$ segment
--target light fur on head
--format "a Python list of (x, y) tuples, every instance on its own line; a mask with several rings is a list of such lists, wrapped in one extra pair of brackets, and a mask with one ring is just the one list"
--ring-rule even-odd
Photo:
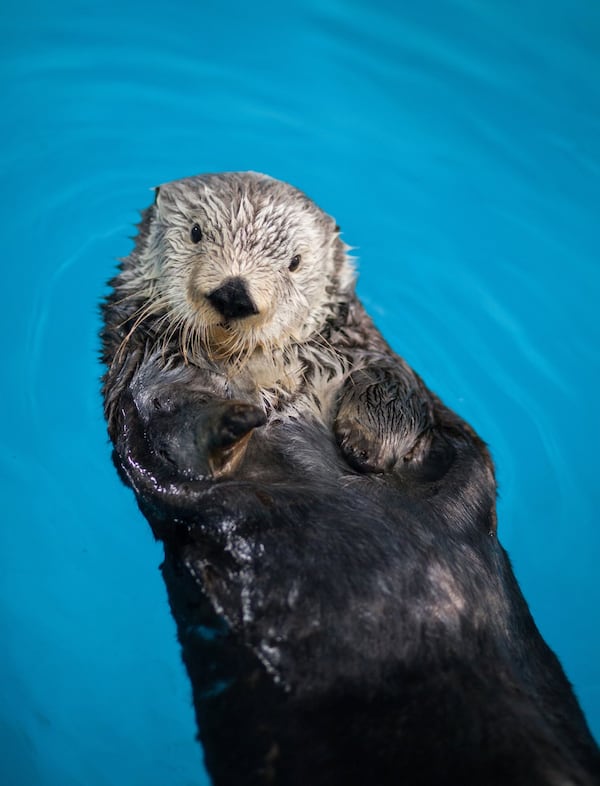
[[(190, 363), (202, 355), (243, 364), (257, 349), (267, 356), (305, 342), (320, 332), (338, 304), (349, 296), (353, 287), (354, 271), (334, 221), (301, 192), (289, 185), (261, 174), (244, 172), (196, 176), (169, 183), (158, 188), (148, 237), (133, 274), (139, 295), (142, 275), (147, 316), (162, 316), (169, 338), (179, 333), (183, 358)], [(241, 277), (259, 313), (240, 319), (225, 320), (206, 297), (231, 277)], [(200, 242), (193, 243), (190, 231), (196, 223), (203, 233)], [(300, 262), (296, 270), (290, 270), (291, 259), (299, 255)]]

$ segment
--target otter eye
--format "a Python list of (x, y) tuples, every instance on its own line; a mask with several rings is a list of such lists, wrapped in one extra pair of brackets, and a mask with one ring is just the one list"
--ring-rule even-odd
[(202, 231), (199, 225), (197, 223), (192, 226), (190, 235), (192, 242), (196, 244), (199, 243), (202, 238)]
[(301, 256), (299, 255), (295, 255), (291, 260), (288, 269), (292, 272), (296, 270), (299, 266), (301, 260)]

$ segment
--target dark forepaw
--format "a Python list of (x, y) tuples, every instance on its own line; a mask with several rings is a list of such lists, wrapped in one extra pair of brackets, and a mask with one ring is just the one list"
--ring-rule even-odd
[(254, 429), (265, 424), (266, 416), (261, 409), (253, 405), (236, 401), (229, 401), (217, 407), (220, 411), (220, 417), (216, 418), (213, 433), (213, 449), (229, 447), (248, 434)]
[(188, 401), (170, 411), (158, 410), (148, 424), (147, 434), (152, 450), (176, 473), (190, 478), (211, 476), (216, 477), (234, 469), (243, 455), (252, 431), (266, 422), (266, 416), (260, 408), (242, 401), (216, 399), (210, 400)]
[(209, 410), (208, 415), (211, 419), (211, 425), (206, 443), (206, 452), (209, 469), (211, 474), (217, 477), (234, 470), (241, 460), (244, 454), (249, 440), (254, 429), (266, 424), (266, 416), (262, 409), (254, 405), (239, 401), (229, 400), (213, 404)]

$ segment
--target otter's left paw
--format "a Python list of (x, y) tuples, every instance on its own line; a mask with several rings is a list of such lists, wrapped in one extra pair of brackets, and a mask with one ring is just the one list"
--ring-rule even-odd
[(396, 458), (382, 442), (381, 437), (355, 418), (338, 417), (334, 424), (334, 432), (339, 446), (345, 458), (351, 467), (361, 472), (380, 473), (390, 469), (394, 465)]
[(424, 388), (408, 373), (403, 365), (399, 363), (393, 366), (375, 365), (354, 371), (349, 375), (341, 389), (337, 414), (333, 427), (338, 444), (348, 463), (355, 469), (362, 472), (388, 472), (398, 464), (421, 459), (429, 443), (428, 433), (432, 422), (430, 398)]

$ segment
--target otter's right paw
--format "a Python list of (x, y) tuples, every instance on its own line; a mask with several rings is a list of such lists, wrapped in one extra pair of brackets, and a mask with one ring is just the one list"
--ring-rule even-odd
[(239, 401), (232, 400), (215, 405), (215, 415), (211, 438), (213, 449), (221, 449), (229, 447), (247, 435), (254, 429), (265, 424), (266, 417), (263, 411), (256, 406)]
[(254, 429), (266, 424), (266, 415), (259, 407), (239, 401), (232, 400), (213, 405), (215, 410), (212, 426), (207, 445), (208, 464), (212, 475), (218, 477), (233, 470), (239, 463), (245, 452), (249, 440)]
[(266, 416), (260, 408), (242, 401), (200, 398), (196, 401), (191, 397), (168, 410), (160, 409), (152, 416), (147, 428), (147, 436), (152, 450), (173, 472), (186, 478), (219, 477), (235, 468), (243, 456), (253, 430), (266, 422)]

